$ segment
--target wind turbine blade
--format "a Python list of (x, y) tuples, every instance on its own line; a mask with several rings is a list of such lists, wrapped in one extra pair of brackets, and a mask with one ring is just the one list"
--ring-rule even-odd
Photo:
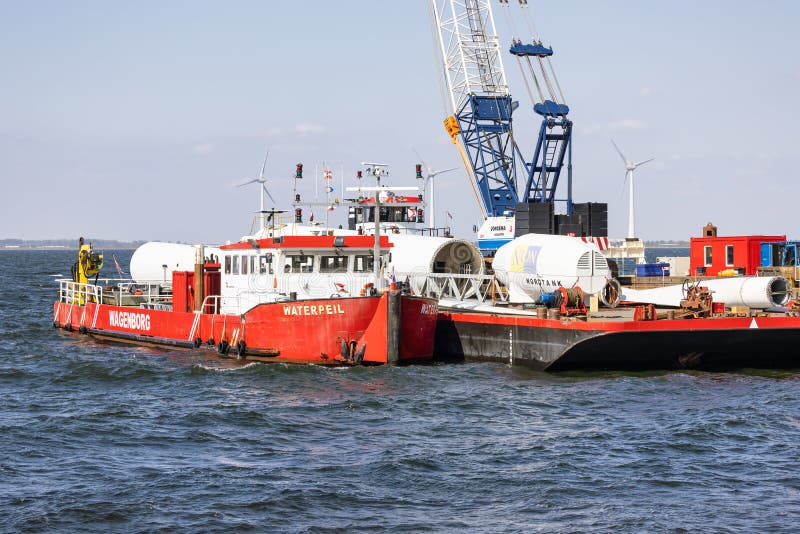
[(625, 165), (629, 164), (628, 163), (628, 162), (623, 154), (615, 142), (612, 137), (611, 141), (617, 152)]
[(259, 176), (263, 181), (265, 167), (268, 157), (269, 153), (269, 149), (267, 149), (264, 161), (263, 161)]
[(260, 180), (258, 179), (252, 179), (252, 180), (236, 185), (236, 187), (242, 187), (242, 186), (257, 182)]
[(458, 169), (458, 167), (453, 167), (455, 168), (450, 168), (442, 170), (435, 171), (431, 173), (431, 176), (436, 176), (436, 175), (452, 171)]
[(274, 199), (268, 190), (266, 186), (266, 184), (262, 183), (262, 186), (264, 191), (273, 203), (273, 204), (277, 204), (276, 203)]
[(628, 171), (626, 170), (625, 174), (625, 178), (624, 178), (620, 194), (620, 198), (621, 200), (624, 196), (625, 190), (627, 184), (628, 178)]
[(638, 167), (644, 164), (654, 160), (656, 158), (651, 158), (634, 164), (634, 167)]

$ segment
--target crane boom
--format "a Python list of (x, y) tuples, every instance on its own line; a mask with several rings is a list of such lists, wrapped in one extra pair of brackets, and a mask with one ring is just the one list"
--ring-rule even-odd
[(490, 0), (431, 0), (433, 19), (436, 26), (441, 57), (441, 66), (449, 116), (445, 121), (445, 126), (454, 143), (459, 144), (468, 174), (473, 178), (487, 216), (498, 216), (511, 213), (519, 201), (517, 186), (517, 166), (519, 160), (524, 164), (513, 137), (512, 114), (515, 107), (510, 96), (491, 8)]

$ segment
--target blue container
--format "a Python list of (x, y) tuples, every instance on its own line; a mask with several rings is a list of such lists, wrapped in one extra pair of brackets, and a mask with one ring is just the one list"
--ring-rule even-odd
[(665, 263), (638, 264), (636, 266), (636, 277), (653, 277), (670, 276), (669, 263)]

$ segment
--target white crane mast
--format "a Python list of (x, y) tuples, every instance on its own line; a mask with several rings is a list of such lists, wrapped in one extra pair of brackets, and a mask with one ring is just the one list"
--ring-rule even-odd
[(442, 61), (441, 68), (445, 86), (450, 100), (448, 113), (457, 114), (462, 110), (471, 96), (507, 97), (509, 92), (501, 56), (499, 41), (489, 0), (431, 0), (433, 16), (437, 29)]

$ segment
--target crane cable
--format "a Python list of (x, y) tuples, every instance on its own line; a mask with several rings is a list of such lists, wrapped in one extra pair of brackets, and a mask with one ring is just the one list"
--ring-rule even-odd
[(561, 99), (561, 104), (566, 104), (566, 99), (565, 99), (560, 85), (554, 69), (551, 62), (550, 57), (547, 57), (546, 60), (549, 66)]
[[(521, 40), (514, 24), (513, 19), (510, 14), (510, 10), (508, 0), (500, 0), (501, 6), (504, 6), (503, 10), (508, 24), (512, 34), (512, 44), (521, 43)], [(534, 96), (520, 56), (515, 56), (528, 95), (531, 101), (535, 102), (536, 100)], [(538, 85), (538, 80), (533, 76), (534, 80), (536, 83), (538, 92), (541, 96), (541, 91)]]
[[(533, 79), (537, 89), (540, 98), (539, 101), (543, 103), (545, 101), (545, 97), (536, 75), (535, 69), (532, 64), (529, 56), (525, 56), (531, 76)], [(532, 98), (534, 101), (536, 100)]]
[(487, 217), (487, 212), (480, 198), (476, 185), (476, 181), (473, 176), (471, 180), (469, 174), (473, 174), (471, 170), (472, 166), (466, 153), (464, 148), (460, 142), (457, 142), (456, 144), (460, 156), (467, 172), (468, 180), (471, 186), (477, 203), (484, 219)]
[(535, 42), (540, 42), (540, 37), (533, 18), (529, 13), (528, 9), (528, 0), (519, 0), (519, 4), (521, 8), (529, 30)]
[(558, 100), (546, 72), (541, 56), (537, 56), (537, 60), (539, 64), (542, 73), (543, 79), (552, 100), (554, 101)]

